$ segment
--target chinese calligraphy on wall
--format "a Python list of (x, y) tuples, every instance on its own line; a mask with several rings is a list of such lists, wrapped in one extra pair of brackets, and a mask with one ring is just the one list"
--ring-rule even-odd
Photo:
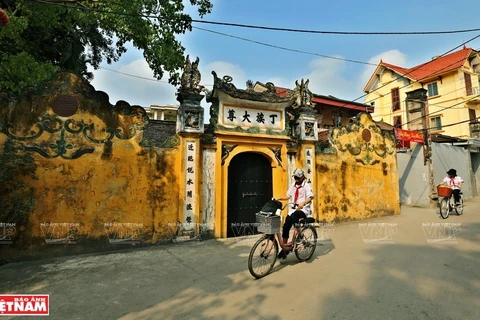
[(312, 170), (313, 166), (312, 167), (313, 155), (313, 148), (305, 148), (305, 153), (306, 151), (305, 158), (305, 162), (306, 177), (308, 182), (311, 183)]
[(186, 149), (185, 156), (186, 154), (185, 165), (185, 199), (184, 218), (184, 222), (189, 223), (194, 223), (194, 210), (196, 207), (196, 202), (195, 204), (196, 196), (195, 192), (196, 186), (196, 176), (195, 172), (196, 168), (195, 166), (196, 162), (196, 141), (186, 141)]
[(282, 115), (282, 111), (257, 109), (253, 108), (237, 107), (229, 105), (223, 105), (222, 124), (226, 126), (257, 127), (264, 129), (268, 129), (283, 130), (284, 126), (284, 120)]

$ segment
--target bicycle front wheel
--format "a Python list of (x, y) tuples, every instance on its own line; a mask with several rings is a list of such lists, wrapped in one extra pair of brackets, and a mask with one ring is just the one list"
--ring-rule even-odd
[(461, 215), (463, 212), (464, 205), (463, 201), (463, 197), (461, 197), (460, 200), (460, 204), (455, 206), (455, 210), (457, 214), (457, 215)]
[(270, 272), (274, 265), (276, 261), (278, 252), (278, 244), (273, 235), (265, 235), (257, 241), (251, 249), (248, 261), (248, 267), (251, 275), (257, 279), (261, 278), (265, 276)]
[(303, 262), (309, 260), (313, 255), (315, 251), (317, 245), (318, 237), (316, 230), (313, 226), (308, 226), (303, 228), (302, 227), (302, 232), (297, 236), (296, 245), (297, 247), (295, 251), (295, 254), (298, 260)]
[(450, 208), (449, 199), (447, 198), (443, 198), (440, 202), (440, 216), (444, 219), (448, 218)]

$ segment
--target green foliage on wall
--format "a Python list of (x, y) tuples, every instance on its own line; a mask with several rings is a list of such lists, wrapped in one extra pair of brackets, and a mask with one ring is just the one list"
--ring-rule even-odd
[(8, 138), (0, 152), (0, 222), (7, 223), (23, 223), (27, 221), (29, 214), (33, 212), (35, 205), (34, 189), (26, 183), (26, 179), (37, 179), (35, 174), (37, 166), (31, 153), (25, 151), (22, 145)]

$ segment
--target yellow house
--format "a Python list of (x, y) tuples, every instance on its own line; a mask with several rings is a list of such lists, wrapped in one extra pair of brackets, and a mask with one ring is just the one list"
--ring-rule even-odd
[(375, 110), (372, 116), (375, 121), (384, 121), (392, 124), (397, 128), (410, 129), (408, 120), (405, 100), (408, 92), (422, 88), (428, 91), (428, 102), (426, 111), (427, 117), (427, 125), (431, 130), (432, 136), (443, 135), (461, 138), (471, 138), (480, 136), (479, 126), (480, 108), (480, 56), (478, 51), (465, 47), (460, 50), (443, 56), (433, 57), (431, 60), (411, 68), (407, 68), (390, 64), (381, 60), (364, 88), (366, 104), (374, 106)]

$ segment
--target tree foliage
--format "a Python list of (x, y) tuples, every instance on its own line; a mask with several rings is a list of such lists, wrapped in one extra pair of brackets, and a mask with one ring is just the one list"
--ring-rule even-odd
[[(107, 1), (85, 0), (0, 0), (0, 7), (4, 9), (10, 17), (9, 25), (0, 29), (0, 89), (8, 89), (18, 93), (26, 86), (33, 85), (57, 71), (72, 71), (82, 75), (89, 81), (94, 76), (87, 71), (88, 64), (97, 69), (104, 60), (109, 64), (117, 60), (127, 51), (126, 44), (132, 42), (134, 47), (141, 50), (156, 79), (161, 79), (166, 71), (170, 74), (169, 82), (175, 85), (179, 82), (179, 72), (185, 60), (184, 48), (175, 36), (191, 30), (192, 19), (185, 11), (184, 0), (117, 0)], [(195, 8), (201, 17), (211, 12), (212, 6), (211, 0), (188, 0), (189, 4)]]

